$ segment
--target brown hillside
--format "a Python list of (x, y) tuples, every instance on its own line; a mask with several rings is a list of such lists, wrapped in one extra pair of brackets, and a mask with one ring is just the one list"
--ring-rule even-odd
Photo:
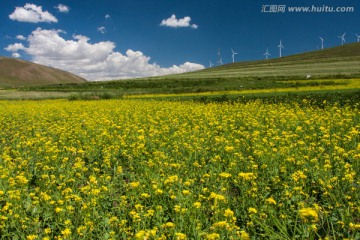
[(86, 82), (86, 80), (80, 77), (70, 73), (57, 69), (37, 64), (30, 62), (12, 58), (0, 57), (0, 88), (10, 88), (24, 86), (30, 86), (49, 85), (56, 84), (73, 83), (77, 83)]

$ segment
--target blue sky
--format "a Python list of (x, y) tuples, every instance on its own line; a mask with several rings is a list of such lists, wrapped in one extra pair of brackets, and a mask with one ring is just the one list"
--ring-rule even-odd
[[(217, 49), (221, 49), (221, 56), (223, 64), (232, 62), (231, 48), (238, 53), (235, 57), (235, 61), (243, 61), (265, 59), (264, 53), (268, 47), (272, 59), (279, 56), (278, 44), (281, 38), (284, 47), (282, 51), (283, 56), (322, 48), (319, 36), (324, 38), (324, 48), (341, 45), (341, 39), (337, 37), (345, 33), (346, 43), (358, 41), (355, 34), (360, 34), (359, 16), (360, 10), (360, 2), (356, 0), (266, 0), (259, 1), (219, 0), (101, 0), (74, 1), (64, 0), (55, 1), (33, 0), (2, 0), (0, 4), (0, 27), (1, 31), (0, 56), (17, 57), (66, 70), (92, 80), (128, 78), (176, 73), (195, 70), (209, 66), (209, 60), (216, 66), (219, 58)], [(312, 7), (313, 5), (317, 7), (354, 7), (352, 12), (324, 12), (300, 13), (290, 12), (289, 7)]]

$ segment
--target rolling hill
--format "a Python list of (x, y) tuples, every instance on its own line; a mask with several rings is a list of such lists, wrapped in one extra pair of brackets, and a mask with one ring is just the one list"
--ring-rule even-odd
[[(289, 56), (264, 60), (243, 62), (239, 62), (188, 73), (138, 79), (134, 79), (92, 82), (33, 87), (28, 88), (28, 90), (39, 91), (68, 92), (109, 92), (115, 95), (148, 94), (177, 93), (193, 93), (223, 91), (239, 91), (261, 89), (272, 89), (326, 85), (336, 87), (345, 84), (347, 89), (358, 85), (360, 76), (360, 43), (353, 43), (341, 46)], [(311, 79), (305, 82), (307, 75), (311, 75)], [(342, 79), (355, 79), (350, 82)]]
[(70, 83), (83, 83), (87, 81), (80, 77), (70, 73), (57, 69), (37, 64), (30, 62), (12, 58), (0, 57), (0, 88), (11, 88), (25, 86), (33, 86), (48, 85)]
[[(274, 58), (266, 60), (242, 62), (233, 63), (217, 67), (209, 68), (200, 71), (170, 76), (174, 78), (213, 78), (223, 78), (264, 77), (292, 77), (303, 78), (310, 74), (319, 77), (341, 75), (360, 75), (360, 70), (359, 66), (360, 62), (360, 43), (352, 43), (341, 46), (314, 51), (278, 58)], [(277, 54), (273, 53), (273, 57)]]

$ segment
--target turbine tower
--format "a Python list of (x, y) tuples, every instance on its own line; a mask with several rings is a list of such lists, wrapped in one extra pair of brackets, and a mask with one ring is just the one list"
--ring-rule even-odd
[(266, 58), (266, 61), (270, 55), (269, 50), (268, 52), (268, 48), (264, 54)]
[(321, 37), (319, 37), (321, 41), (321, 49), (324, 49), (324, 39)]
[(280, 43), (278, 47), (279, 47), (279, 55), (281, 59), (282, 56), (282, 50), (284, 47), (282, 44), (282, 40), (280, 40)]
[(210, 60), (209, 62), (209, 66), (210, 68), (214, 65), (213, 64)]
[(357, 38), (357, 42), (360, 42), (360, 35), (356, 34), (355, 34)]
[(222, 60), (221, 54), (221, 50), (219, 47), (218, 52), (218, 63), (219, 65), (223, 65)]
[(345, 34), (347, 33), (345, 33), (342, 35), (337, 37), (341, 38), (341, 42), (343, 46), (345, 42)]
[(234, 59), (236, 54), (239, 54), (235, 52), (234, 53), (233, 49), (231, 49), (232, 55), (232, 61), (234, 64), (234, 60), (236, 59)]

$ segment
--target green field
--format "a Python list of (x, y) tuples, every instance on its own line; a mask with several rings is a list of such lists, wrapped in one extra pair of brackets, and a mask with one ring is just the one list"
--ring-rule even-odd
[(242, 96), (259, 96), (280, 95), (288, 93), (313, 93), (318, 95), (323, 92), (327, 94), (352, 91), (360, 89), (360, 43), (354, 43), (338, 47), (280, 58), (248, 62), (240, 62), (183, 74), (137, 79), (66, 84), (38, 86), (29, 86), (17, 88), (11, 91), (5, 90), (0, 91), (0, 99), (36, 99), (57, 98), (80, 99), (136, 98), (180, 98), (185, 99), (202, 97), (206, 96), (211, 98), (226, 95), (235, 98)]

